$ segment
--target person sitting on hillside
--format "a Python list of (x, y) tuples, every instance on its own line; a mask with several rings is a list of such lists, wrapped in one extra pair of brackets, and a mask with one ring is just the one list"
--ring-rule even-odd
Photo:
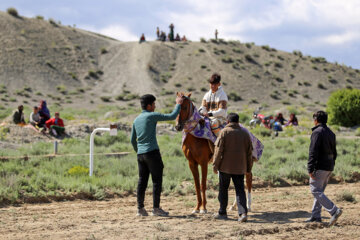
[(23, 111), (23, 105), (19, 105), (18, 108), (18, 110), (14, 112), (13, 117), (13, 121), (15, 124), (19, 124), (22, 125), (26, 124)]
[(282, 113), (278, 113), (275, 117), (275, 122), (278, 122), (282, 125), (286, 125), (284, 124), (288, 121), (283, 117), (283, 114)]
[(38, 110), (39, 110), (38, 112), (39, 114), (41, 119), (40, 120), (40, 125), (44, 126), (45, 122), (50, 119), (50, 112), (48, 108), (47, 109), (47, 104), (45, 100), (42, 100), (40, 103)]
[(139, 43), (145, 42), (146, 40), (144, 34), (145, 33), (143, 33), (140, 38)]
[(175, 39), (175, 41), (180, 41), (181, 39), (179, 34), (177, 32)]
[(182, 41), (186, 42), (187, 40), (186, 36), (184, 34), (181, 40)]
[(55, 114), (55, 117), (50, 119), (47, 121), (46, 122), (46, 126), (53, 135), (56, 136), (63, 134), (65, 131), (65, 129), (63, 121), (60, 117), (60, 115), (57, 111)]
[(228, 98), (222, 87), (220, 82), (221, 80), (221, 76), (215, 72), (208, 81), (210, 84), (210, 89), (203, 98), (201, 107), (199, 109), (199, 113), (203, 116), (209, 117), (211, 121), (211, 127), (213, 132), (217, 137), (220, 132), (220, 126), (226, 123), (227, 111), (227, 106)]
[(30, 114), (29, 123), (35, 127), (41, 128), (44, 125), (39, 122), (41, 122), (41, 118), (39, 112), (39, 108), (36, 106), (33, 107), (33, 112)]
[(163, 42), (167, 41), (166, 40), (166, 33), (163, 31), (161, 31), (160, 40)]
[(291, 112), (289, 120), (285, 126), (298, 126), (298, 120), (293, 112), (292, 114)]

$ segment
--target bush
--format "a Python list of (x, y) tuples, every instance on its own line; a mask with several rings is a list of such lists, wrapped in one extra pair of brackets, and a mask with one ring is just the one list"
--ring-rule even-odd
[(360, 124), (360, 89), (341, 89), (332, 93), (329, 98), (327, 105), (327, 111), (329, 115), (329, 123), (349, 127), (354, 126)]
[(231, 93), (228, 95), (229, 100), (236, 101), (241, 101), (242, 100), (241, 95), (240, 97), (237, 93), (233, 92), (229, 92)]
[(7, 9), (7, 13), (15, 17), (19, 17), (17, 10), (14, 8), (12, 7)]

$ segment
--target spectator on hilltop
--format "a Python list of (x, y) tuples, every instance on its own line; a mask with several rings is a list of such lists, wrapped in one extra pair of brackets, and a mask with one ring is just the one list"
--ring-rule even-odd
[(140, 38), (139, 43), (145, 42), (146, 40), (143, 32)]
[(16, 124), (26, 124), (24, 117), (23, 109), (23, 105), (19, 105), (18, 108), (18, 110), (14, 112), (13, 117), (13, 122)]
[(184, 34), (181, 40), (182, 41), (186, 42), (187, 40), (186, 36)]
[(174, 25), (171, 23), (169, 27), (170, 29), (169, 37), (169, 41), (173, 42), (174, 40)]
[(160, 38), (161, 41), (164, 42), (166, 41), (166, 33), (163, 31), (161, 31)]
[(50, 119), (47, 121), (46, 122), (46, 126), (53, 135), (56, 136), (63, 134), (65, 131), (63, 120), (60, 117), (60, 115), (57, 111), (55, 114), (55, 117)]
[(157, 39), (158, 40), (160, 40), (160, 31), (158, 26), (156, 31)]
[(39, 112), (39, 108), (36, 106), (33, 107), (33, 112), (30, 114), (29, 123), (35, 127), (41, 128), (44, 125), (39, 122), (41, 122), (41, 118)]
[(216, 28), (215, 33), (215, 39), (217, 42), (218, 38), (218, 30)]
[(175, 39), (175, 41), (181, 41), (180, 35), (177, 33)]

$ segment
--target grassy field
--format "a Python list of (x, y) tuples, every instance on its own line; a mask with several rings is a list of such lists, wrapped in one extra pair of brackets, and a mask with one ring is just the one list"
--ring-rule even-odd
[[(95, 199), (102, 199), (118, 194), (131, 193), (135, 191), (138, 177), (136, 155), (133, 151), (128, 136), (124, 133), (120, 132), (115, 138), (105, 134), (104, 136), (95, 138), (95, 152), (100, 153), (127, 151), (132, 153), (122, 158), (110, 158), (95, 156), (94, 177), (88, 177), (88, 168), (89, 160), (87, 156), (47, 158), (39, 157), (32, 158), (27, 161), (21, 160), (10, 160), (6, 162), (0, 162), (0, 203), (5, 204), (25, 201), (29, 199), (60, 198), (66, 196), (80, 196)], [(301, 131), (294, 128), (288, 128), (276, 138), (272, 137), (264, 128), (256, 128), (251, 131), (260, 138), (265, 146), (264, 154), (258, 163), (254, 164), (253, 172), (254, 176), (259, 178), (269, 184), (276, 186), (287, 184), (305, 184), (308, 178), (306, 168), (308, 154), (309, 138), (307, 130)], [(191, 173), (181, 149), (181, 133), (174, 136), (165, 135), (157, 137), (160, 147), (165, 167), (164, 172), (163, 190), (165, 195), (170, 194), (177, 194), (182, 195), (194, 192)], [(337, 141), (339, 154), (334, 172), (335, 176), (340, 180), (351, 181), (354, 172), (360, 173), (360, 138), (343, 138), (339, 137)], [(0, 156), (15, 156), (51, 154), (53, 150), (52, 143), (39, 142), (31, 145), (25, 145), (18, 150), (0, 149)], [(89, 153), (88, 139), (81, 140), (72, 138), (63, 140), (59, 145), (59, 154), (76, 153)], [(210, 189), (217, 189), (217, 176), (213, 174), (209, 164), (208, 183)], [(188, 182), (192, 184), (183, 184)]]

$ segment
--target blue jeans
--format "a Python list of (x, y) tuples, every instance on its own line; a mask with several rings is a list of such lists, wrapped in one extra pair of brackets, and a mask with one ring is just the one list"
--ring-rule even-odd
[(338, 210), (337, 206), (329, 199), (327, 197), (324, 193), (326, 187), (329, 179), (332, 172), (331, 171), (317, 170), (314, 173), (314, 175), (315, 179), (310, 178), (310, 185), (311, 193), (313, 194), (314, 198), (314, 203), (312, 209), (312, 217), (317, 218), (321, 218), (321, 211), (322, 207), (332, 215)]

